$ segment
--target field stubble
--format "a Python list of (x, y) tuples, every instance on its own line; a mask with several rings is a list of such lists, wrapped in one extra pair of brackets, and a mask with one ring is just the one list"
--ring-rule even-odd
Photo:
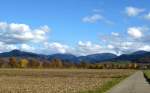
[(0, 69), (0, 93), (77, 93), (80, 91), (92, 90), (100, 87), (107, 82), (112, 80), (114, 78), (118, 78), (125, 77), (132, 73), (134, 71), (128, 70), (99, 70), (81, 69)]

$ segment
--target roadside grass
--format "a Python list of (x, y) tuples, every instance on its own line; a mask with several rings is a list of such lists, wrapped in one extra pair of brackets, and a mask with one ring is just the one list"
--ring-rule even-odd
[(150, 70), (146, 70), (142, 73), (144, 73), (144, 76), (148, 83), (150, 83)]
[(150, 79), (150, 70), (145, 70), (144, 73), (146, 76), (146, 77)]
[(119, 78), (114, 78), (106, 83), (102, 86), (101, 87), (94, 90), (90, 90), (81, 92), (78, 93), (103, 93), (107, 91), (112, 88), (112, 87), (116, 85), (126, 78), (127, 77), (123, 77)]

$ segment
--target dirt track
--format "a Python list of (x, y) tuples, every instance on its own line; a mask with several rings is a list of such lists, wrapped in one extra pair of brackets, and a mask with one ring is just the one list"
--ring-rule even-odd
[(150, 93), (150, 86), (146, 80), (145, 79), (143, 75), (143, 72), (141, 71), (139, 71), (137, 72), (126, 79), (119, 84), (117, 85), (107, 92), (105, 93)]

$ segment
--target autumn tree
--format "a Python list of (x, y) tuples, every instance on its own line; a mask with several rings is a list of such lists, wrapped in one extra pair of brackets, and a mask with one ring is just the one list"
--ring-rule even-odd
[(0, 67), (2, 67), (5, 62), (1, 57), (0, 60)]
[(138, 69), (139, 67), (139, 65), (135, 63), (130, 63), (129, 65), (128, 63), (128, 68), (131, 69)]
[(63, 62), (63, 67), (68, 68), (77, 68), (77, 63), (69, 62)]
[(39, 67), (40, 66), (40, 62), (39, 61), (35, 59), (31, 59), (28, 64), (28, 67), (35, 68)]
[(42, 64), (43, 68), (50, 68), (50, 62), (46, 61), (45, 60)]
[(21, 59), (18, 64), (20, 68), (26, 68), (28, 65), (29, 61), (26, 59)]
[(9, 63), (7, 64), (11, 65), (9, 66), (13, 68), (17, 67), (17, 61), (15, 57), (11, 57), (10, 59), (9, 57)]
[(50, 65), (52, 66), (50, 67), (57, 68), (62, 68), (63, 66), (63, 64), (61, 60), (59, 59), (55, 59), (57, 58), (53, 59), (52, 58)]
[(103, 67), (103, 65), (101, 64), (97, 64), (96, 67), (98, 69), (102, 69)]
[(89, 68), (90, 66), (90, 64), (84, 61), (82, 61), (80, 62), (78, 67), (81, 68)]

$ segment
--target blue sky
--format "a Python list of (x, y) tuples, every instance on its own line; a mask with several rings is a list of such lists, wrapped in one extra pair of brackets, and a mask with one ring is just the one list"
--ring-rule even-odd
[(144, 0), (140, 1), (134, 0), (0, 0), (0, 31), (1, 39), (0, 46), (1, 44), (0, 50), (1, 52), (8, 51), (15, 49), (19, 49), (27, 51), (50, 54), (55, 53), (70, 53), (78, 55), (84, 55), (98, 53), (109, 52), (117, 54), (126, 53), (133, 51), (141, 50), (145, 50), (149, 51), (150, 49), (149, 38), (150, 12), (149, 0)]

